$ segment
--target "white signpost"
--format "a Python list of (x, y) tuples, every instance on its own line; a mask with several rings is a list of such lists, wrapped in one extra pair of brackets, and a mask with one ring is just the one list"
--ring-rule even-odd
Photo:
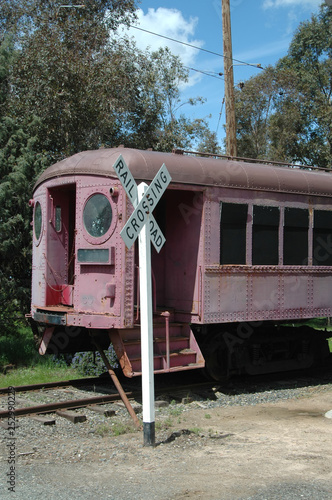
[(153, 244), (158, 253), (165, 242), (165, 238), (152, 214), (152, 212), (171, 181), (171, 177), (164, 163), (148, 187), (143, 181), (138, 187), (121, 154), (113, 166), (119, 179), (135, 209), (120, 233), (127, 247), (130, 248), (139, 236), (139, 261), (140, 293), (141, 325), (141, 346), (142, 380), (143, 423), (144, 445), (155, 445), (155, 420), (154, 403), (153, 328), (152, 291), (151, 276), (151, 251), (150, 240)]

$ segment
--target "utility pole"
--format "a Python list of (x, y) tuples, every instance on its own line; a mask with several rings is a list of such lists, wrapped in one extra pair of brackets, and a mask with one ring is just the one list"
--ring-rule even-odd
[(237, 156), (236, 131), (235, 109), (234, 90), (233, 62), (232, 55), (231, 21), (230, 16), (230, 0), (221, 0), (222, 6), (222, 16), (223, 38), (224, 69), (225, 83), (225, 93), (226, 115), (226, 154), (230, 156)]

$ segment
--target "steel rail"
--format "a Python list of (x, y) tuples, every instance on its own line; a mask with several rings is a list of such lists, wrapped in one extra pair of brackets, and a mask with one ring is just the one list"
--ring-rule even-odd
[[(11, 417), (23, 416), (37, 414), (50, 413), (54, 412), (59, 409), (74, 409), (86, 407), (90, 405), (97, 404), (105, 404), (105, 403), (117, 401), (121, 399), (119, 394), (113, 394), (115, 395), (96, 396), (94, 397), (81, 399), (64, 401), (53, 403), (49, 403), (28, 407), (17, 408), (11, 411), (7, 410), (0, 410), (0, 419)], [(128, 397), (133, 397), (133, 393), (129, 392), (124, 394)]]
[(24, 385), (18, 386), (6, 387), (0, 388), (0, 394), (6, 394), (12, 391), (13, 388), (15, 392), (25, 392), (43, 389), (48, 389), (60, 387), (73, 386), (75, 387), (81, 385), (97, 383), (100, 385), (106, 380), (99, 377), (89, 377), (87, 378), (66, 380), (55, 382), (50, 382), (35, 384)]

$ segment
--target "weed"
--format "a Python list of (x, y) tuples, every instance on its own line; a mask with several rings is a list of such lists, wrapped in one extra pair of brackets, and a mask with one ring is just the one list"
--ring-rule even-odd
[(211, 415), (209, 414), (205, 414), (205, 418), (207, 419), (211, 419)]
[(157, 425), (160, 425), (162, 429), (167, 429), (173, 426), (173, 421), (171, 417), (167, 417), (164, 421), (157, 422)]
[(124, 434), (131, 433), (135, 431), (135, 429), (131, 423), (119, 422), (115, 422), (111, 424), (111, 427), (112, 435), (117, 436)]
[(183, 409), (181, 407), (177, 406), (172, 408), (170, 406), (169, 411), (170, 415), (175, 416), (180, 416), (183, 411)]
[(107, 424), (100, 424), (96, 427), (95, 432), (95, 434), (100, 435), (98, 436), (103, 437), (107, 435), (111, 434), (112, 431), (110, 426)]
[(191, 428), (189, 429), (191, 433), (195, 434), (196, 435), (200, 435), (202, 433), (202, 429), (197, 427), (193, 427), (195, 428)]

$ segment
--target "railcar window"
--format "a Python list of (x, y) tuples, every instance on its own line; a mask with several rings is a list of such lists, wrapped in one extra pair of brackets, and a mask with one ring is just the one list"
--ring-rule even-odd
[(61, 210), (61, 208), (60, 206), (56, 206), (55, 209), (55, 228), (56, 232), (60, 232), (62, 228)]
[(254, 204), (253, 209), (252, 250), (252, 265), (278, 265), (278, 241), (280, 212), (279, 207), (259, 206)]
[(109, 262), (109, 250), (108, 248), (106, 249), (78, 249), (77, 258), (78, 262), (85, 263), (105, 263)]
[(220, 264), (246, 264), (246, 228), (248, 208), (247, 204), (222, 203), (221, 206), (220, 242)]
[(308, 240), (309, 218), (309, 214), (308, 210), (303, 209), (286, 207), (284, 214), (284, 234), (283, 257), (283, 265), (307, 265), (308, 261)]
[(37, 202), (35, 206), (34, 217), (34, 228), (35, 236), (36, 240), (39, 240), (41, 234), (42, 224), (42, 211), (41, 206), (39, 202)]
[(112, 210), (111, 205), (108, 199), (105, 195), (98, 193), (89, 198), (84, 207), (83, 212), (83, 219), (85, 228), (90, 235), (97, 238), (103, 236), (109, 229), (111, 225), (112, 219)]
[(332, 211), (316, 210), (314, 212), (313, 246), (313, 264), (319, 266), (332, 266)]

